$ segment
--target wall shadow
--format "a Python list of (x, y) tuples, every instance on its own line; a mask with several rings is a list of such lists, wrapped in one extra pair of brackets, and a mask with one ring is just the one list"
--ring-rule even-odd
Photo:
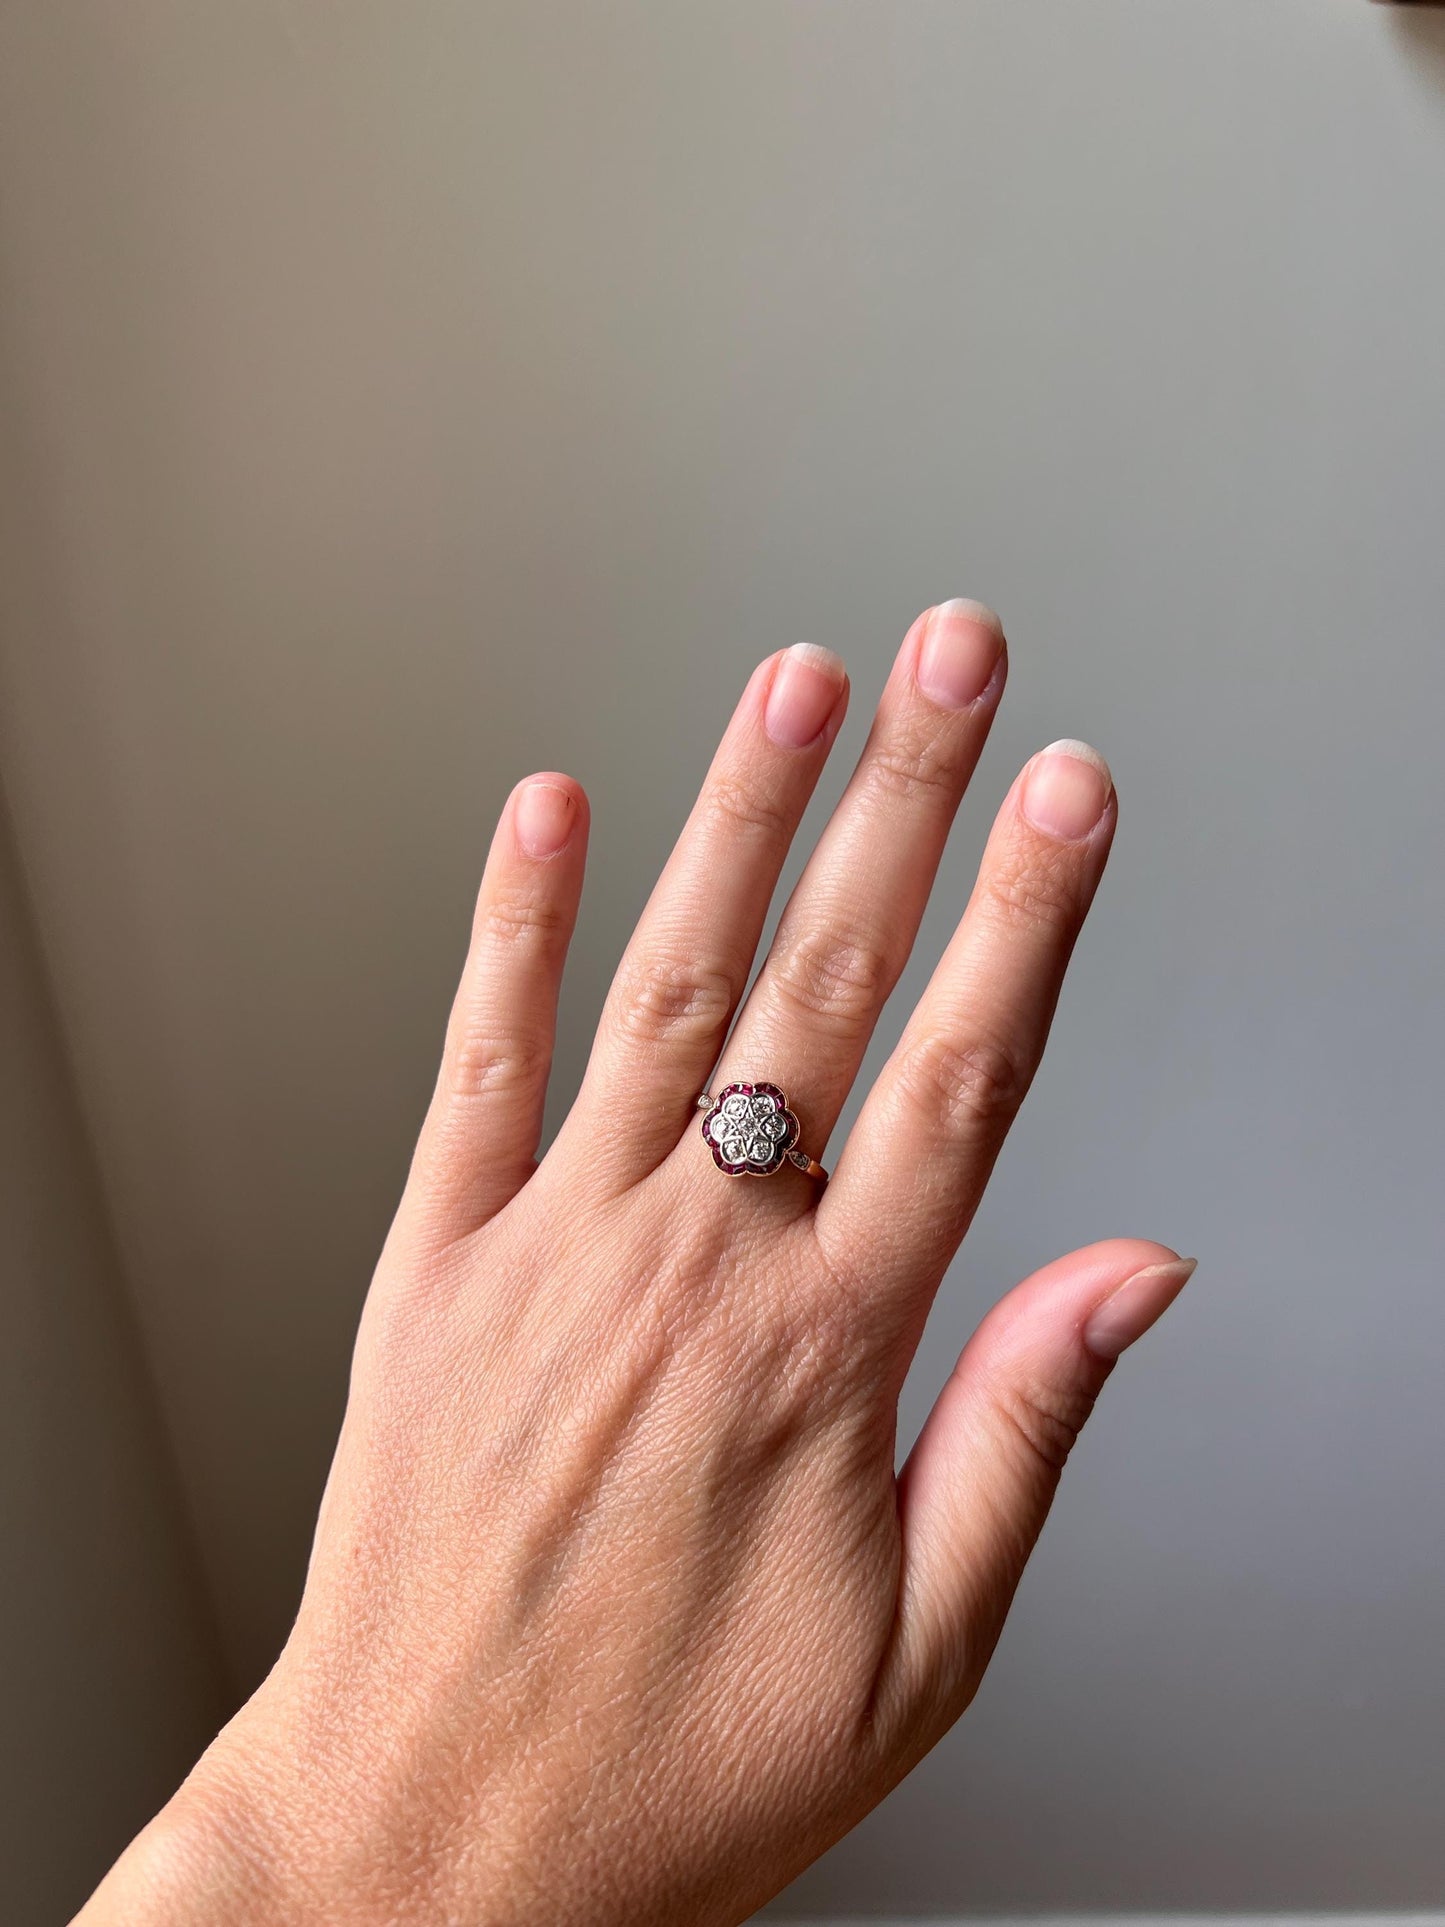
[(1425, 0), (1422, 5), (1416, 0), (1416, 4), (1398, 5), (1391, 8), (1391, 26), (1396, 40), (1402, 47), (1417, 73), (1438, 91), (1445, 93), (1445, 0)]

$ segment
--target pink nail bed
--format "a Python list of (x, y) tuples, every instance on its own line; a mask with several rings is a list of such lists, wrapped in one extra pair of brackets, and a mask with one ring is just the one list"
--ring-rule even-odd
[(989, 687), (1005, 643), (999, 618), (983, 604), (963, 599), (954, 599), (936, 606), (927, 617), (915, 673), (918, 686), (932, 701), (947, 709), (962, 709), (977, 701)]
[(788, 648), (778, 663), (764, 709), (764, 726), (770, 738), (783, 748), (802, 749), (814, 743), (826, 727), (845, 684), (845, 670), (839, 657), (818, 645), (803, 643)]
[(569, 840), (576, 815), (576, 802), (571, 793), (553, 784), (535, 781), (522, 790), (515, 805), (514, 824), (518, 844), (526, 855), (535, 860), (544, 860), (558, 853)]
[(1089, 835), (1103, 816), (1113, 792), (1112, 780), (1105, 761), (1088, 744), (1064, 739), (1039, 753), (1025, 775), (1020, 795), (1023, 813), (1034, 826), (1048, 836), (1065, 841), (1081, 841)]
[(1086, 1348), (1099, 1358), (1112, 1363), (1153, 1326), (1173, 1302), (1198, 1267), (1196, 1259), (1181, 1259), (1145, 1268), (1125, 1281), (1095, 1309), (1084, 1326), (1083, 1337)]

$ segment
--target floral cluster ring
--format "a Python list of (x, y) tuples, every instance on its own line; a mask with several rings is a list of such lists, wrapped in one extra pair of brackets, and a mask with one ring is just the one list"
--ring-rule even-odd
[(706, 1112), (701, 1128), (718, 1168), (730, 1176), (769, 1176), (789, 1162), (812, 1177), (827, 1180), (823, 1167), (798, 1148), (800, 1125), (782, 1090), (773, 1083), (756, 1081), (731, 1083), (715, 1095), (705, 1092), (697, 1098), (697, 1108)]

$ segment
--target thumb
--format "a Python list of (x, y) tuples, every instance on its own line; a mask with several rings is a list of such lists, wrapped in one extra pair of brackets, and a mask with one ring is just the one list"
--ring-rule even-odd
[(908, 1707), (930, 1704), (938, 1715), (928, 1745), (953, 1723), (972, 1697), (992, 1652), (1022, 1571), (1044, 1523), (1068, 1454), (1118, 1356), (1164, 1314), (1196, 1267), (1166, 1247), (1141, 1240), (1113, 1240), (1088, 1247), (1056, 1260), (1013, 1289), (987, 1316), (965, 1348), (898, 1478), (902, 1552), (899, 1614), (883, 1692)]

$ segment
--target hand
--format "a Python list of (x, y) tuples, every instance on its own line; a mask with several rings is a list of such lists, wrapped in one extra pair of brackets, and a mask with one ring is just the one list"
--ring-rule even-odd
[(862, 1817), (946, 1731), (974, 1694), (1075, 1437), (1118, 1354), (1164, 1311), (1193, 1269), (1163, 1245), (1121, 1240), (1075, 1252), (1008, 1293), (972, 1337), (899, 1477), (893, 1460), (897, 1398), (927, 1314), (1039, 1059), (1067, 960), (1106, 860), (1117, 809), (1106, 766), (1082, 744), (1060, 744), (1032, 759), (1004, 800), (963, 919), (824, 1186), (789, 1164), (770, 1177), (729, 1177), (713, 1162), (693, 1101), (733, 1080), (772, 1079), (799, 1114), (802, 1149), (820, 1157), (915, 935), (950, 824), (1003, 691), (1006, 652), (996, 620), (976, 604), (948, 603), (918, 619), (903, 644), (858, 768), (787, 907), (764, 967), (729, 1036), (786, 852), (844, 714), (847, 678), (834, 656), (806, 645), (772, 657), (754, 673), (613, 983), (578, 1100), (545, 1158), (536, 1162), (560, 977), (582, 883), (588, 804), (567, 776), (532, 777), (509, 799), (491, 849), (437, 1087), (360, 1326), (350, 1398), (296, 1626), (271, 1676), (93, 1898), (84, 1922), (548, 1924), (738, 1923)]

